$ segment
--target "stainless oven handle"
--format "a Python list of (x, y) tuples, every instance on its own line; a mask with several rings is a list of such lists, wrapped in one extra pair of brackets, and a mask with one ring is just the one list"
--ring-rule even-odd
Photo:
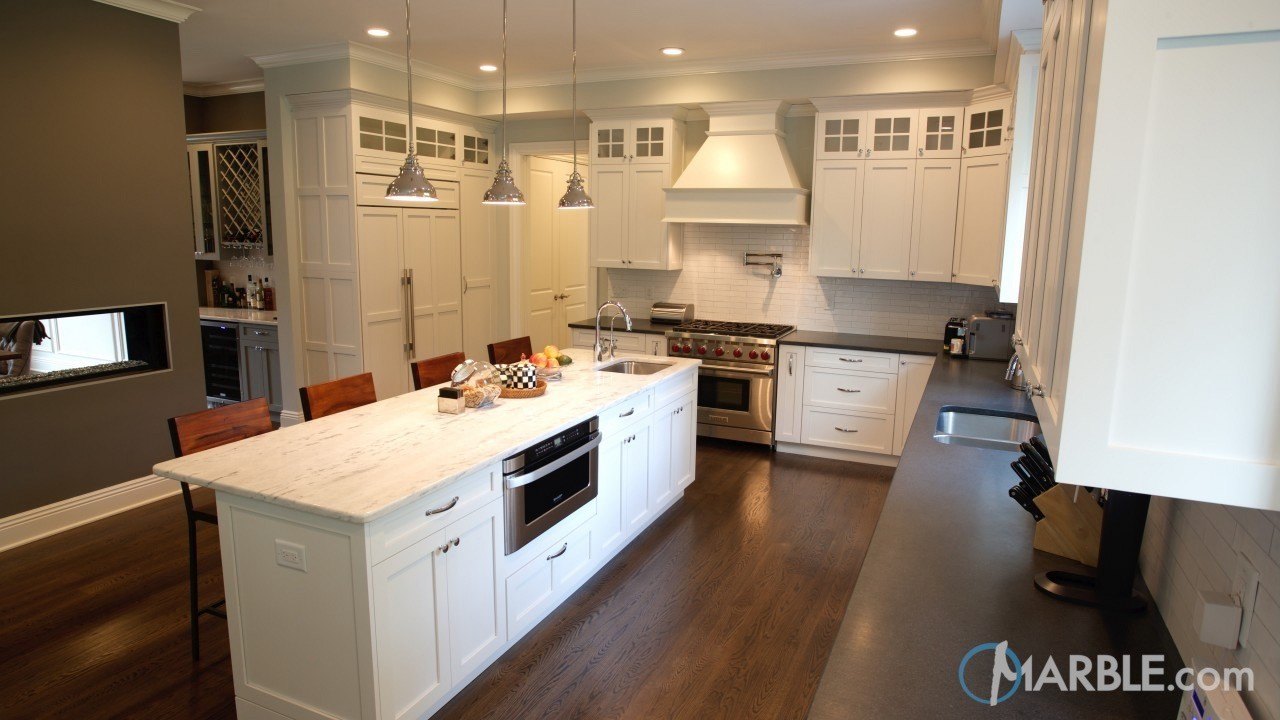
[(700, 368), (700, 372), (715, 377), (722, 377), (728, 374), (750, 375), (774, 377), (775, 369), (763, 370), (735, 368), (730, 368), (721, 366), (709, 365), (704, 363)]
[(596, 449), (602, 441), (602, 434), (596, 433), (589, 441), (577, 449), (536, 470), (526, 474), (517, 474), (503, 478), (506, 489), (514, 489), (534, 482), (562, 468), (569, 463)]

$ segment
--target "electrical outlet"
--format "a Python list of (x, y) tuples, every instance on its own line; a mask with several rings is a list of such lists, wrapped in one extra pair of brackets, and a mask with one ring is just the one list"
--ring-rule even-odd
[(1243, 553), (1238, 553), (1236, 574), (1233, 583), (1233, 590), (1237, 593), (1242, 611), (1239, 639), (1240, 647), (1247, 647), (1251, 623), (1256, 606), (1260, 583), (1259, 573)]
[(306, 573), (306, 546), (278, 539), (275, 542), (275, 551), (276, 563), (281, 566), (296, 569)]

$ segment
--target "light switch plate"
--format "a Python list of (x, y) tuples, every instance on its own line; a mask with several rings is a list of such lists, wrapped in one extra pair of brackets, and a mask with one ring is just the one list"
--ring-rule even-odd
[(278, 565), (306, 572), (306, 549), (303, 545), (279, 539), (275, 540), (275, 557)]
[(1251, 623), (1256, 606), (1260, 583), (1260, 575), (1244, 553), (1238, 553), (1236, 576), (1233, 582), (1233, 587), (1236, 591), (1240, 600), (1242, 612), (1239, 635), (1239, 646), (1247, 647)]

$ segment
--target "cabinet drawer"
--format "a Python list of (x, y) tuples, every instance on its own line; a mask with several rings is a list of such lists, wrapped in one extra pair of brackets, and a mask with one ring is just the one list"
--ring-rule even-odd
[(897, 375), (841, 370), (823, 367), (807, 367), (804, 383), (804, 406), (888, 414), (894, 414), (896, 406)]
[(653, 411), (653, 390), (647, 390), (639, 394), (604, 410), (599, 416), (600, 431), (606, 439), (614, 432), (648, 416)]
[(454, 181), (432, 180), (438, 195), (438, 202), (430, 203), (409, 203), (402, 201), (389, 200), (385, 197), (388, 181), (387, 177), (362, 174), (356, 174), (357, 192), (357, 204), (366, 206), (403, 207), (430, 209), (434, 210), (459, 208), (459, 183)]
[(584, 524), (555, 546), (546, 556), (551, 558), (552, 579), (555, 590), (560, 591), (581, 579), (592, 567), (592, 547), (591, 529), (592, 523), (588, 522)]
[(697, 386), (697, 372), (693, 371), (684, 373), (661, 383), (655, 389), (654, 408), (662, 408), (675, 401), (683, 399), (685, 395), (696, 392)]
[(806, 407), (803, 414), (803, 426), (802, 439), (804, 443), (844, 449), (868, 452), (890, 454), (893, 440), (894, 418), (890, 415), (880, 415), (837, 411), (818, 408)]
[(494, 465), (464, 477), (394, 513), (369, 525), (369, 549), (372, 563), (376, 564), (471, 511), (501, 496), (499, 465)]
[(808, 347), (806, 355), (806, 367), (823, 367), (896, 374), (898, 370), (899, 355), (895, 353), (884, 353), (844, 350), (832, 348)]
[(242, 340), (257, 344), (266, 343), (278, 343), (278, 329), (274, 326), (249, 324), (240, 323), (240, 336)]
[(589, 330), (574, 328), (572, 331), (572, 339), (573, 347), (589, 349), (592, 349), (594, 344), (594, 330)]
[[(385, 178), (384, 185), (398, 175), (404, 161), (404, 157), (390, 158), (355, 155), (355, 173), (381, 176)], [(424, 171), (425, 176), (434, 183), (438, 180), (452, 180), (458, 178), (458, 170), (456, 166), (443, 165), (435, 162), (429, 162), (420, 157), (419, 161)]]

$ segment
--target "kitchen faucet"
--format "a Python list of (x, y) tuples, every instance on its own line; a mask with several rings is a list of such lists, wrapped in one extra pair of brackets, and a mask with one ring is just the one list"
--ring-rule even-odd
[[(632, 320), (627, 310), (619, 302), (610, 299), (598, 307), (595, 323), (594, 357), (596, 362), (604, 361), (605, 350), (601, 343), (600, 334), (600, 322), (603, 311), (610, 306), (615, 307), (623, 317), (627, 332), (632, 330)], [(616, 356), (616, 344), (610, 341), (609, 354), (611, 359)], [(611, 322), (611, 337), (612, 335), (612, 320)], [(612, 317), (616, 320), (616, 314)]]
[(1005, 379), (1009, 386), (1016, 391), (1024, 391), (1028, 388), (1022, 368), (1019, 354), (1015, 351), (1008, 364), (1005, 375)]

